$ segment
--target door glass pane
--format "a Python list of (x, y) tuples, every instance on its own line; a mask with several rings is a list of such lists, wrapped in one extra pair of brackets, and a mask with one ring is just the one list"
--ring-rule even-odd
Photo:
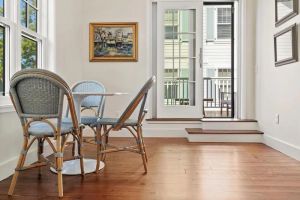
[(190, 10), (173, 10), (166, 10), (164, 14), (165, 37), (164, 40), (164, 98), (165, 96), (164, 104), (172, 106), (182, 106), (184, 105), (195, 106), (195, 75), (194, 71), (196, 63), (195, 62), (196, 49), (195, 48), (196, 44), (195, 21), (195, 15), (196, 11), (192, 9)]
[(37, 7), (37, 0), (28, 0), (29, 3), (35, 7)]
[(0, 0), (0, 16), (4, 16), (4, 0)]
[(21, 0), (20, 3), (20, 21), (22, 26), (27, 27), (27, 6), (24, 0)]
[(28, 6), (28, 24), (29, 22), (28, 27), (29, 29), (36, 32), (37, 30), (37, 10), (34, 8), (30, 6)]
[(4, 95), (5, 91), (5, 59), (4, 61), (5, 55), (5, 28), (1, 26), (0, 27), (0, 91), (1, 95)]
[(195, 10), (179, 10), (178, 13), (178, 23), (177, 21), (179, 28), (179, 32), (194, 32), (196, 31), (195, 18)]
[(38, 49), (38, 45), (37, 41), (35, 41), (26, 37), (22, 36), (22, 48), (21, 63), (22, 69), (31, 68), (37, 68), (37, 59)]

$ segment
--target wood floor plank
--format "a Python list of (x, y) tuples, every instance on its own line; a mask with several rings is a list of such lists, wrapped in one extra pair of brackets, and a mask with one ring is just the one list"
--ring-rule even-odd
[[(142, 162), (139, 155), (130, 153), (121, 152), (107, 155), (106, 168), (99, 174), (90, 174), (82, 178), (78, 176), (64, 176), (64, 199), (86, 199), (90, 200), (97, 199), (122, 200), (126, 199), (149, 200), (228, 200), (300, 200), (300, 162), (286, 156), (262, 144), (222, 143), (200, 143), (192, 144), (183, 139), (168, 139), (146, 138), (146, 143), (149, 157), (148, 174), (144, 174)], [(42, 178), (38, 180), (38, 170), (34, 169), (26, 171), (20, 174), (13, 199), (19, 200), (46, 199), (57, 199), (56, 176), (50, 172), (48, 167), (42, 167)], [(12, 177), (0, 182), (0, 200), (9, 199), (6, 194)], [(88, 144), (84, 146), (85, 155), (91, 158), (95, 157), (95, 146)], [(111, 139), (118, 144), (123, 144), (129, 139), (123, 138)]]

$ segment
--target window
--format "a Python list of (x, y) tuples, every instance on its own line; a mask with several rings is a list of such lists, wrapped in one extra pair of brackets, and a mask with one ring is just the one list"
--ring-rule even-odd
[(37, 0), (20, 0), (20, 21), (21, 25), (35, 32), (37, 32), (38, 26), (37, 28), (38, 20), (38, 15)]
[[(5, 96), (8, 92), (9, 79), (12, 74), (19, 70), (30, 68), (42, 68), (44, 62), (42, 54), (44, 54), (46, 48), (47, 32), (46, 34), (47, 26), (47, 8), (48, 0), (0, 0), (0, 25), (0, 96)], [(0, 97), (0, 104), (9, 103), (8, 98)]]
[(38, 9), (38, 0), (19, 0), (20, 2), (20, 23), (23, 28), (21, 39), (21, 69), (33, 68), (37, 68), (39, 64), (38, 63), (39, 60), (41, 56), (39, 53), (39, 47), (42, 42), (41, 43), (42, 38), (40, 34), (34, 34), (31, 32), (38, 33), (39, 33), (38, 28), (38, 19), (39, 21), (38, 14), (39, 10)]
[(4, 17), (4, 0), (0, 0), (0, 16)]
[(166, 34), (165, 39), (170, 39), (170, 40), (179, 38), (178, 37), (178, 35), (176, 34), (178, 31), (178, 11), (176, 10), (167, 10), (164, 17), (165, 25), (164, 23), (165, 28), (165, 32)]
[(231, 39), (231, 8), (218, 8), (217, 11), (217, 38), (220, 39)]
[(38, 49), (38, 45), (37, 41), (31, 39), (24, 36), (22, 36), (21, 47), (21, 67), (22, 69), (31, 68), (37, 68)]
[(208, 5), (210, 6), (206, 6), (204, 15), (206, 20), (206, 36), (206, 42), (212, 42), (216, 40), (230, 40), (231, 38), (231, 33), (232, 25), (231, 27), (232, 19), (232, 8), (227, 6), (214, 6)]

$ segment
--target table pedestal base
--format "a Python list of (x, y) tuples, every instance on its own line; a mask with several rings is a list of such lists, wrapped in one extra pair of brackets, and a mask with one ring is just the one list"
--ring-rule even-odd
[[(76, 160), (64, 161), (62, 170), (62, 174), (65, 175), (79, 175), (81, 174), (80, 163), (80, 159), (74, 159)], [(96, 164), (97, 161), (93, 159), (83, 159), (84, 161), (84, 168), (85, 174), (91, 173), (95, 172)], [(105, 165), (101, 160), (99, 170), (102, 170), (104, 167)], [(55, 169), (53, 167), (49, 167), (52, 172), (57, 173)]]

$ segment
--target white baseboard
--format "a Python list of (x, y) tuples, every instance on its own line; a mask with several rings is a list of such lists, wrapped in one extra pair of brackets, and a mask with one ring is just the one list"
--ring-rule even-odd
[(262, 136), (259, 134), (189, 134), (188, 137), (188, 141), (191, 142), (219, 142), (226, 143), (224, 142), (235, 143), (233, 142), (242, 143), (262, 143)]
[[(7, 178), (13, 174), (17, 164), (19, 157), (19, 155), (16, 155), (16, 156), (9, 159), (5, 161), (0, 163), (0, 181)], [(28, 164), (33, 163), (37, 161), (37, 150), (36, 148), (32, 148), (27, 154), (26, 160), (25, 164), (27, 165)], [(45, 145), (44, 148), (44, 152), (45, 156), (48, 156), (52, 154), (52, 151), (49, 145)]]
[(274, 137), (265, 134), (263, 138), (263, 143), (291, 157), (295, 159), (300, 161), (300, 147), (294, 145), (286, 142)]

